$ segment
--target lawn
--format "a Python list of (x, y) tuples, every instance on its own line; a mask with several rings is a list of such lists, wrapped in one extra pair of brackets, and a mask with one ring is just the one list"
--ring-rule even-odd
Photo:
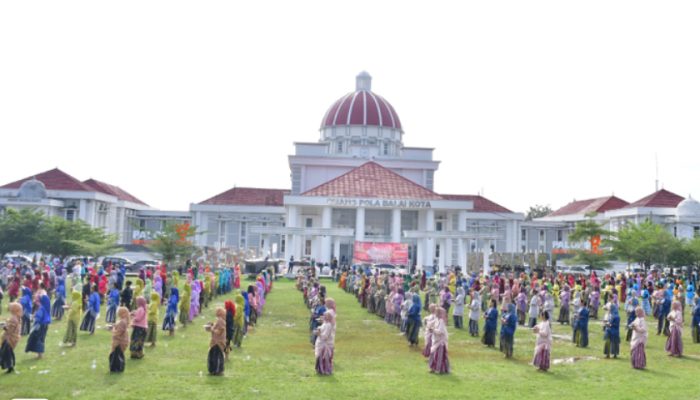
[[(602, 355), (603, 345), (601, 327), (597, 322), (591, 322), (590, 348), (578, 349), (562, 337), (554, 340), (553, 360), (589, 356), (595, 359), (555, 365), (548, 373), (537, 372), (530, 364), (535, 338), (527, 329), (517, 329), (514, 360), (505, 360), (499, 351), (484, 348), (478, 340), (450, 327), (449, 349), (452, 374), (445, 376), (430, 375), (419, 349), (411, 349), (396, 329), (360, 307), (352, 295), (344, 293), (327, 281), (329, 295), (337, 300), (338, 311), (334, 376), (320, 377), (315, 375), (313, 350), (308, 338), (308, 313), (301, 296), (291, 282), (280, 280), (268, 298), (264, 317), (243, 342), (243, 347), (232, 352), (224, 377), (210, 377), (205, 370), (209, 336), (201, 326), (212, 318), (214, 306), (222, 304), (225, 298), (219, 297), (195, 323), (169, 337), (160, 333), (158, 347), (147, 349), (144, 360), (128, 360), (125, 374), (109, 374), (107, 361), (110, 345), (110, 332), (100, 328), (93, 337), (80, 332), (76, 348), (63, 348), (58, 345), (65, 331), (65, 322), (53, 323), (49, 330), (45, 360), (35, 360), (32, 354), (23, 353), (26, 337), (21, 340), (17, 354), (17, 374), (0, 376), (0, 398), (97, 399), (208, 399), (252, 398), (289, 399), (340, 399), (465, 398), (496, 399), (510, 396), (519, 399), (565, 396), (569, 399), (588, 398), (632, 399), (641, 396), (656, 398), (695, 398), (699, 397), (700, 345), (691, 343), (687, 323), (684, 331), (685, 357), (677, 359), (668, 358), (663, 350), (664, 338), (651, 334), (647, 351), (648, 367), (647, 371), (637, 371), (630, 368), (628, 345), (623, 342), (621, 360), (605, 360)], [(570, 327), (554, 324), (555, 335), (570, 336)], [(99, 325), (104, 326), (104, 308)]]

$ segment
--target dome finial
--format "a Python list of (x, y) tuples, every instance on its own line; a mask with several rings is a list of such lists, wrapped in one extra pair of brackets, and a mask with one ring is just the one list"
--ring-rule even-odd
[(361, 71), (356, 77), (356, 91), (370, 91), (371, 89), (371, 82), (372, 78), (368, 72), (364, 71)]

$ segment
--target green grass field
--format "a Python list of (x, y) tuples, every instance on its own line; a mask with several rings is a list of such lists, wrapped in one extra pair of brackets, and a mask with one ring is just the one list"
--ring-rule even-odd
[[(647, 351), (648, 369), (640, 372), (630, 368), (628, 345), (623, 342), (621, 360), (604, 360), (602, 353), (603, 344), (601, 327), (596, 321), (590, 324), (590, 348), (577, 350), (569, 340), (555, 339), (552, 360), (591, 355), (595, 359), (556, 365), (547, 373), (539, 373), (530, 365), (535, 337), (526, 329), (519, 328), (516, 334), (515, 359), (505, 360), (499, 351), (484, 348), (478, 339), (469, 337), (467, 332), (450, 329), (449, 349), (452, 374), (444, 376), (429, 374), (426, 362), (418, 349), (410, 349), (398, 330), (360, 308), (353, 296), (337, 289), (333, 283), (327, 282), (329, 294), (337, 300), (338, 311), (334, 376), (320, 377), (315, 374), (313, 349), (309, 342), (308, 313), (301, 296), (291, 282), (279, 280), (268, 298), (264, 316), (244, 341), (242, 349), (233, 350), (224, 377), (210, 377), (205, 370), (209, 336), (201, 326), (212, 318), (214, 306), (223, 304), (225, 298), (219, 297), (195, 323), (169, 337), (159, 332), (158, 347), (147, 349), (143, 360), (128, 360), (125, 374), (109, 374), (107, 359), (110, 348), (110, 332), (100, 328), (92, 338), (81, 331), (76, 348), (61, 348), (59, 343), (64, 333), (65, 322), (54, 323), (50, 327), (45, 358), (36, 361), (33, 354), (23, 353), (26, 337), (17, 348), (17, 374), (0, 375), (0, 399), (25, 398), (71, 399), (216, 399), (247, 398), (292, 399), (343, 399), (464, 398), (497, 399), (509, 397), (520, 399), (564, 396), (568, 399), (588, 398), (635, 399), (641, 396), (655, 398), (700, 398), (700, 345), (691, 343), (687, 323), (684, 334), (685, 357), (678, 359), (668, 357), (663, 350), (664, 338), (651, 334)], [(554, 324), (555, 335), (570, 336), (570, 327)], [(99, 325), (104, 326), (104, 307)]]

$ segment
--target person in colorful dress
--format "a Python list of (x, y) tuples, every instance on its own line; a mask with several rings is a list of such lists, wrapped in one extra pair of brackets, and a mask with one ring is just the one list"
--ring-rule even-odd
[(501, 320), (500, 343), (500, 349), (504, 354), (506, 358), (512, 358), (513, 354), (514, 340), (514, 336), (517, 325), (517, 315), (515, 305), (510, 303), (506, 312), (502, 316)]
[(125, 352), (130, 342), (128, 331), (130, 315), (129, 314), (129, 310), (125, 307), (119, 307), (117, 311), (118, 318), (119, 318), (115, 325), (111, 328), (112, 332), (112, 341), (111, 352), (109, 356), (109, 360), (110, 372), (115, 372), (120, 373), (124, 371), (126, 363)]
[(130, 346), (130, 357), (133, 359), (141, 359), (144, 355), (144, 346), (147, 333), (147, 304), (146, 299), (142, 296), (135, 298), (136, 308), (131, 314), (131, 324), (133, 329), (132, 332)]
[(446, 320), (447, 322), (447, 312), (443, 307), (438, 307), (435, 320), (428, 329), (431, 330), (432, 341), (428, 363), (431, 373), (444, 374), (450, 374), (450, 367), (448, 355), (448, 334)]
[(633, 332), (630, 344), (631, 352), (630, 356), (633, 369), (644, 369), (646, 366), (646, 354), (645, 349), (648, 336), (648, 331), (645, 319), (645, 313), (643, 307), (637, 307), (636, 312), (636, 317), (631, 326)]
[(74, 290), (71, 294), (71, 302), (68, 314), (66, 332), (63, 339), (63, 344), (67, 346), (75, 346), (77, 341), (77, 334), (80, 322), (80, 318), (82, 314), (82, 294), (78, 291)]
[(11, 373), (14, 371), (15, 363), (15, 356), (14, 351), (21, 337), (20, 333), (21, 327), (22, 309), (22, 305), (16, 302), (11, 302), (8, 306), (10, 314), (6, 321), (0, 341), (0, 368), (7, 371), (7, 373)]
[(151, 348), (156, 346), (159, 319), (160, 299), (159, 295), (155, 290), (151, 294), (151, 300), (148, 306), (147, 325), (147, 333), (146, 337), (145, 342), (150, 343)]
[(550, 363), (552, 342), (552, 333), (549, 312), (544, 311), (541, 316), (540, 323), (533, 328), (533, 332), (536, 336), (536, 342), (532, 364), (540, 370), (545, 372), (549, 369)]
[(49, 325), (51, 322), (51, 303), (49, 297), (44, 294), (39, 298), (40, 305), (34, 317), (34, 322), (26, 345), (25, 352), (33, 352), (37, 353), (37, 358), (41, 359), (45, 350), (45, 341)]
[(170, 295), (168, 299), (168, 303), (165, 316), (161, 330), (168, 331), (171, 337), (174, 333), (176, 325), (176, 316), (178, 312), (179, 292), (177, 288), (173, 286), (170, 290)]
[(333, 314), (326, 312), (322, 317), (323, 323), (314, 332), (317, 337), (314, 346), (314, 351), (316, 359), (316, 364), (315, 368), (318, 375), (331, 375), (333, 371), (334, 342), (335, 340), (335, 324), (333, 318)]
[(669, 354), (670, 356), (677, 357), (681, 357), (683, 352), (682, 333), (683, 315), (681, 303), (675, 300), (672, 304), (671, 310), (667, 317), (669, 323), (669, 335), (666, 342), (665, 349)]
[(619, 327), (620, 325), (620, 318), (617, 305), (610, 305), (610, 316), (604, 327), (605, 331), (604, 338), (604, 353), (606, 358), (610, 358), (611, 355), (615, 359), (619, 355), (620, 339)]
[(495, 338), (497, 327), (498, 315), (497, 304), (497, 300), (493, 299), (491, 301), (491, 305), (485, 314), (484, 333), (482, 339), (482, 343), (488, 347), (495, 347)]
[(226, 343), (226, 324), (225, 320), (226, 316), (226, 311), (222, 308), (217, 308), (216, 313), (216, 319), (212, 324), (208, 325), (206, 329), (211, 333), (210, 348), (208, 356), (208, 370), (209, 374), (217, 376), (223, 375), (225, 359), (224, 354)]

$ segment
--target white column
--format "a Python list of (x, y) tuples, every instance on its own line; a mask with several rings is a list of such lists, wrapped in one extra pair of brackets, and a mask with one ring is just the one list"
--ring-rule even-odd
[(401, 242), (401, 209), (392, 209), (391, 242), (397, 243)]
[[(285, 258), (288, 262), (292, 255), (296, 259), (294, 260), (299, 260), (300, 258), (297, 252), (297, 235), (288, 234), (286, 235), (285, 252)], [(290, 205), (287, 209), (286, 227), (291, 228), (296, 228), (298, 220), (298, 207)]]
[(434, 232), (435, 228), (434, 211), (433, 209), (428, 209), (425, 213), (425, 226), (428, 233), (428, 237), (426, 239), (426, 244), (424, 265), (433, 265), (434, 258), (435, 254), (435, 240), (433, 236), (432, 238), (431, 232)]
[(333, 256), (337, 258), (339, 264), (340, 262), (340, 238), (336, 237), (334, 238), (333, 239)]
[(365, 208), (361, 207), (356, 210), (355, 238), (355, 241), (364, 241), (365, 223)]
[[(465, 273), (467, 270), (467, 254), (466, 238), (460, 238), (458, 242), (458, 263), (462, 268)], [(466, 232), (466, 211), (460, 211), (458, 215), (458, 232)]]
[(447, 266), (450, 266), (454, 264), (454, 262), (452, 259), (452, 238), (442, 239), (441, 250), (441, 255), (440, 259), (442, 264), (441, 269), (443, 269)]
[[(324, 234), (321, 238), (321, 250), (320, 254), (321, 262), (326, 263), (330, 263), (331, 259), (331, 236)], [(332, 225), (332, 207), (323, 207), (322, 212), (322, 216), (321, 227), (324, 229), (330, 229)]]

